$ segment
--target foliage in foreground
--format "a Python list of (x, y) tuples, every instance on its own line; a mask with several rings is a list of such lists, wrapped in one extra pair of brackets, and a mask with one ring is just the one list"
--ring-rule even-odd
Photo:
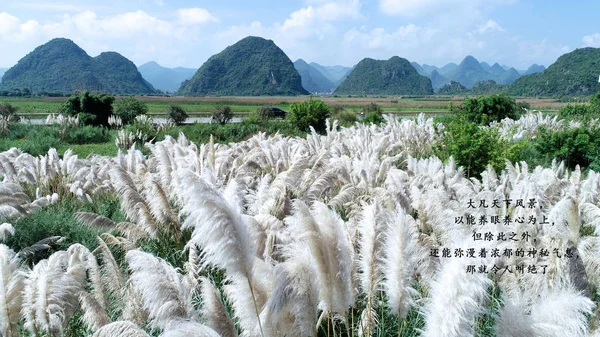
[(113, 113), (113, 103), (116, 97), (102, 93), (98, 94), (90, 94), (87, 90), (79, 94), (72, 95), (61, 107), (61, 111), (68, 116), (79, 117), (81, 123), (85, 125), (102, 126), (108, 126), (108, 119)]
[[(193, 335), (304, 336), (357, 335), (446, 337), (463, 336), (584, 336), (596, 333), (597, 313), (596, 277), (575, 284), (557, 281), (579, 277), (578, 269), (596, 276), (598, 237), (593, 235), (598, 223), (598, 173), (566, 170), (562, 163), (530, 170), (525, 163), (506, 163), (502, 173), (488, 166), (478, 179), (465, 178), (465, 171), (451, 159), (446, 163), (428, 156), (441, 131), (422, 116), (415, 120), (391, 120), (381, 127), (357, 123), (352, 129), (329, 127), (325, 136), (314, 133), (302, 138), (256, 134), (246, 141), (223, 146), (214, 142), (191, 144), (184, 135), (149, 144), (147, 156), (134, 148), (111, 159), (93, 156), (85, 160), (48, 155), (38, 161), (18, 152), (2, 153), (3, 193), (25, 177), (32, 182), (25, 189), (30, 196), (36, 188), (62, 191), (59, 204), (48, 205), (14, 222), (19, 241), (35, 242), (24, 233), (38, 223), (43, 236), (65, 231), (68, 240), (87, 241), (90, 234), (68, 214), (78, 208), (90, 212), (76, 217), (86, 225), (110, 232), (97, 238), (97, 247), (76, 244), (56, 252), (27, 270), (20, 265), (20, 253), (0, 248), (0, 257), (10, 262), (9, 277), (23, 287), (26, 296), (5, 327), (59, 336), (112, 335), (126, 330), (137, 335), (181, 336), (185, 330)], [(553, 232), (532, 224), (507, 224), (506, 230), (526, 231), (537, 240), (536, 251), (555, 243), (577, 250), (581, 260), (542, 258), (534, 262), (551, 264), (552, 273), (534, 275), (479, 273), (464, 273), (469, 260), (434, 258), (431, 249), (456, 248), (465, 245), (491, 249), (500, 243), (489, 242), (480, 246), (470, 238), (474, 230), (498, 232), (498, 227), (491, 224), (452, 223), (455, 217), (463, 215), (469, 200), (538, 198), (544, 207), (530, 211), (558, 224), (570, 222)], [(522, 260), (514, 255), (477, 259), (477, 263), (512, 265)], [(93, 202), (84, 205), (67, 191), (78, 185)], [(470, 123), (448, 126), (466, 134), (486, 129)], [(3, 210), (29, 208), (3, 196)], [(499, 217), (521, 214), (515, 205), (497, 210)], [(45, 305), (51, 298), (51, 310), (32, 310)], [(39, 162), (45, 163), (44, 170), (36, 170)], [(79, 238), (69, 228), (82, 233)]]
[(124, 124), (128, 124), (134, 121), (137, 116), (144, 115), (148, 113), (148, 107), (146, 103), (139, 100), (134, 97), (126, 97), (116, 100), (114, 106), (114, 115), (119, 116)]
[(329, 106), (321, 100), (313, 99), (312, 94), (307, 101), (299, 102), (295, 102), (291, 104), (289, 117), (290, 123), (294, 125), (301, 130), (307, 132), (311, 126), (319, 132), (324, 132), (326, 125), (326, 120), (330, 117), (331, 113)]

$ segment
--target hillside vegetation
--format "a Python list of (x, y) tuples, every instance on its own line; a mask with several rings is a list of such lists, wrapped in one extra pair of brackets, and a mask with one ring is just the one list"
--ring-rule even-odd
[(251, 36), (243, 39), (207, 60), (190, 80), (184, 81), (178, 93), (179, 95), (192, 96), (213, 95), (236, 96), (276, 95), (301, 95), (309, 93), (302, 86), (301, 79), (291, 60), (287, 56), (273, 41)]
[(359, 62), (348, 76), (333, 93), (338, 94), (368, 94), (405, 95), (426, 95), (433, 94), (433, 90), (431, 82), (428, 78), (419, 74), (408, 60), (395, 56), (387, 60), (375, 60), (370, 58), (366, 58)]
[(527, 96), (551, 96), (574, 95), (592, 95), (600, 90), (600, 84), (598, 78), (600, 74), (600, 48), (582, 48), (561, 56), (556, 62), (550, 65), (544, 72), (523, 76), (512, 84), (508, 92), (514, 95)]
[(32, 93), (47, 92), (61, 92), (67, 94), (76, 91), (90, 90), (95, 91), (101, 91), (113, 94), (151, 94), (156, 92), (152, 85), (144, 80), (133, 63), (119, 54), (114, 52), (103, 53), (93, 59), (86, 52), (69, 39), (58, 38), (38, 47), (24, 57), (14, 66), (6, 71), (0, 84), (0, 90), (8, 90), (28, 88)]

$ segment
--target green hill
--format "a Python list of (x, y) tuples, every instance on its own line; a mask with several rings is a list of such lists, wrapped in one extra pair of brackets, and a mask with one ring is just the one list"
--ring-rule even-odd
[(287, 56), (273, 41), (251, 36), (243, 39), (219, 53), (211, 57), (205, 62), (191, 79), (183, 82), (177, 94), (188, 96), (213, 95), (236, 96), (276, 95), (301, 95), (309, 93), (302, 87), (301, 79), (291, 60)]
[(300, 75), (303, 88), (312, 93), (328, 93), (332, 92), (335, 88), (334, 83), (322, 74), (320, 71), (308, 64), (302, 59), (299, 59), (294, 62), (294, 66)]
[(142, 74), (143, 78), (152, 84), (154, 88), (167, 92), (176, 92), (180, 87), (183, 81), (191, 78), (196, 73), (197, 69), (177, 67), (178, 68), (168, 68), (161, 66), (155, 62), (148, 62), (138, 67), (138, 71)]
[(476, 83), (470, 91), (471, 94), (478, 95), (488, 95), (492, 94), (505, 93), (509, 86), (506, 84), (499, 84), (493, 80), (487, 80), (485, 81), (481, 81)]
[(118, 53), (114, 52), (104, 52), (94, 58), (93, 66), (94, 72), (98, 77), (101, 87), (101, 91), (109, 93), (120, 94), (143, 93), (153, 93), (156, 91), (152, 85), (144, 79), (133, 62), (124, 57)]
[(590, 95), (594, 94), (600, 90), (599, 76), (600, 74), (600, 48), (593, 48), (589, 47), (577, 49), (558, 58), (556, 62), (551, 65), (544, 71), (520, 77), (510, 86), (509, 93), (513, 95), (528, 96), (551, 96), (574, 95)]
[(333, 93), (337, 94), (371, 94), (394, 95), (426, 95), (433, 94), (433, 89), (430, 79), (418, 73), (408, 60), (395, 56), (387, 60), (376, 60), (369, 58), (365, 58), (359, 62), (348, 76)]
[(86, 52), (69, 39), (56, 38), (40, 46), (25, 56), (14, 66), (6, 71), (2, 79), (0, 89), (5, 90), (28, 88), (34, 93), (39, 92), (59, 92), (68, 93), (85, 90), (102, 91), (115, 94), (147, 94), (154, 93), (155, 89), (143, 79), (132, 62), (119, 54), (113, 52), (103, 53), (95, 58), (90, 57)]
[(460, 83), (455, 81), (451, 81), (451, 82), (447, 84), (440, 88), (438, 92), (439, 95), (453, 95), (466, 94), (470, 91), (468, 89)]

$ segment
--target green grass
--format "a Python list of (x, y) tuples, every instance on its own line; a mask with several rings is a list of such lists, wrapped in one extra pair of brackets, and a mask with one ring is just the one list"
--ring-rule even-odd
[(55, 204), (36, 211), (31, 214), (12, 223), (15, 228), (15, 235), (8, 238), (6, 244), (13, 250), (18, 251), (50, 236), (61, 236), (66, 239), (53, 249), (35, 254), (27, 262), (34, 263), (49, 256), (54, 251), (67, 249), (72, 244), (79, 243), (92, 250), (98, 246), (97, 237), (101, 232), (77, 222), (73, 216), (74, 212), (91, 212), (105, 216), (119, 222), (125, 220), (125, 214), (121, 211), (119, 199), (115, 195), (95, 196), (93, 203), (80, 201), (68, 195), (63, 195), (61, 200)]
[[(68, 131), (66, 136), (58, 126), (13, 124), (8, 132), (0, 137), (0, 152), (5, 151), (15, 147), (34, 156), (46, 154), (50, 148), (55, 148), (60, 155), (69, 149), (81, 157), (86, 157), (92, 153), (108, 156), (115, 156), (118, 150), (115, 144), (115, 138), (118, 131), (104, 128), (81, 127)], [(223, 125), (216, 123), (198, 123), (173, 127), (167, 130), (159, 132), (154, 131), (148, 135), (156, 141), (162, 141), (167, 134), (177, 139), (180, 132), (184, 133), (189, 140), (199, 144), (209, 142), (211, 134), (214, 138), (215, 142), (222, 143), (240, 142), (248, 139), (259, 132), (266, 132), (269, 136), (278, 132), (283, 135), (292, 137), (299, 136), (303, 137), (307, 134), (302, 132), (285, 120), (276, 119), (272, 120), (249, 119), (238, 123), (230, 123)]]

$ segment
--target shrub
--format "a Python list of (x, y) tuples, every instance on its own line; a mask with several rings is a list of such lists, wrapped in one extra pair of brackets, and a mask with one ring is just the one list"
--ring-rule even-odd
[(221, 125), (228, 123), (233, 117), (233, 115), (231, 107), (226, 105), (224, 106), (217, 105), (219, 106), (215, 106), (214, 110), (212, 112), (212, 119), (219, 122)]
[(256, 115), (262, 118), (270, 118), (279, 117), (283, 118), (285, 117), (285, 113), (283, 110), (269, 106), (262, 106), (256, 109)]
[(167, 111), (169, 118), (169, 120), (176, 124), (176, 125), (180, 125), (184, 123), (187, 119), (189, 116), (183, 108), (179, 106), (175, 105), (169, 105)]
[(552, 159), (557, 158), (564, 160), (566, 165), (570, 168), (574, 168), (578, 164), (582, 169), (589, 168), (596, 171), (600, 170), (600, 130), (586, 127), (582, 127), (553, 132), (546, 131), (542, 126), (539, 135), (536, 141), (536, 148), (543, 155), (546, 162), (551, 162)]
[(507, 154), (505, 152), (508, 147), (507, 141), (503, 141), (497, 129), (493, 128), (482, 128), (477, 124), (467, 121), (463, 115), (461, 117), (451, 121), (446, 127), (447, 133), (442, 137), (441, 141), (434, 146), (434, 150), (436, 155), (441, 158), (447, 158), (452, 155), (457, 164), (465, 168), (467, 176), (471, 177), (474, 176), (478, 177), (480, 173), (486, 170), (488, 164), (492, 165), (496, 170), (501, 170), (504, 166), (504, 160)]
[(314, 100), (311, 95), (307, 101), (299, 102), (295, 102), (290, 105), (290, 122), (302, 131), (308, 131), (311, 125), (316, 131), (321, 132), (325, 131), (326, 125), (326, 120), (330, 117), (331, 113), (329, 106), (321, 100)]
[(458, 113), (466, 118), (467, 121), (473, 122), (482, 125), (487, 125), (493, 121), (499, 121), (505, 118), (518, 119), (521, 114), (515, 100), (512, 98), (503, 94), (498, 95), (482, 96), (475, 98), (465, 98), (463, 104)]
[(599, 92), (593, 96), (592, 97), (590, 100), (590, 105), (591, 111), (597, 114), (600, 113), (600, 92)]
[(85, 91), (79, 95), (73, 95), (62, 105), (61, 110), (64, 113), (70, 116), (79, 116), (80, 123), (84, 125), (104, 126), (108, 126), (108, 119), (113, 113), (113, 109), (112, 105), (114, 101), (115, 97), (105, 94), (91, 94), (87, 91)]
[(257, 108), (253, 117), (266, 118), (268, 118), (273, 117), (273, 113), (269, 106), (261, 106)]
[(0, 134), (5, 135), (9, 130), (9, 129), (14, 122), (18, 121), (18, 117), (16, 114), (17, 108), (8, 103), (3, 103), (5, 104), (0, 103)]
[(558, 114), (559, 118), (566, 119), (577, 119), (582, 120), (587, 119), (590, 115), (592, 111), (592, 107), (588, 105), (580, 104), (568, 104), (559, 109)]
[(530, 103), (526, 102), (518, 102), (516, 103), (519, 113), (525, 113), (525, 110), (530, 110), (531, 108), (531, 107)]
[(66, 136), (66, 141), (71, 144), (83, 144), (102, 143), (110, 141), (110, 135), (106, 129), (90, 126), (90, 125), (78, 128), (73, 128), (69, 130)]
[(18, 120), (18, 117), (16, 113), (18, 111), (18, 107), (13, 106), (9, 103), (0, 103), (0, 116), (2, 116), (13, 122)]
[(361, 112), (361, 116), (365, 116), (362, 118), (362, 122), (367, 124), (372, 123), (378, 125), (385, 122), (383, 115), (383, 109), (377, 103), (372, 103), (362, 108)]
[[(356, 113), (346, 110), (342, 108), (341, 110), (337, 109), (336, 108), (334, 113), (333, 111), (331, 118), (338, 121), (338, 125), (341, 126), (348, 127), (353, 126), (358, 119)], [(336, 107), (338, 106), (333, 106)]]
[(148, 113), (148, 107), (146, 103), (139, 100), (132, 96), (120, 99), (115, 102), (114, 109), (114, 114), (122, 119), (123, 124), (128, 124), (132, 122), (136, 117), (140, 115), (144, 115)]

